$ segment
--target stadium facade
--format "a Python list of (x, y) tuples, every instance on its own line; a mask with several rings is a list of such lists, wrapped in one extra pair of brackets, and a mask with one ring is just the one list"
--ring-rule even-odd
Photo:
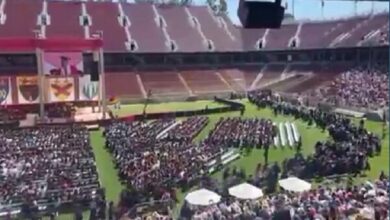
[[(245, 92), (252, 89), (269, 88), (289, 93), (299, 93), (307, 91), (332, 80), (336, 75), (354, 65), (364, 63), (388, 63), (388, 14), (377, 14), (338, 20), (318, 22), (306, 22), (283, 25), (281, 29), (243, 29), (234, 25), (227, 16), (216, 16), (208, 6), (192, 6), (186, 7), (161, 5), (100, 2), (74, 2), (31, 0), (0, 0), (0, 38), (15, 38), (32, 37), (37, 33), (43, 38), (70, 37), (82, 39), (92, 38), (98, 33), (103, 33), (104, 42), (107, 98), (117, 97), (129, 102), (138, 102), (150, 97), (157, 100), (184, 99)], [(8, 77), (11, 96), (8, 104), (23, 104), (18, 97), (19, 77), (33, 77), (37, 72), (36, 60), (34, 51), (26, 51), (22, 53), (2, 50), (0, 57), (0, 71), (3, 77)], [(74, 94), (71, 101), (81, 100), (81, 77), (73, 77)], [(92, 59), (92, 54), (84, 53), (84, 62)], [(21, 13), (25, 19), (19, 19)]]

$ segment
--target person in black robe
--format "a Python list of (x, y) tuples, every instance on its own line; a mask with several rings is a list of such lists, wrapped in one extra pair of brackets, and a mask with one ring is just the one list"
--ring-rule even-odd
[(114, 218), (114, 203), (111, 201), (110, 201), (108, 209), (108, 220), (113, 220)]

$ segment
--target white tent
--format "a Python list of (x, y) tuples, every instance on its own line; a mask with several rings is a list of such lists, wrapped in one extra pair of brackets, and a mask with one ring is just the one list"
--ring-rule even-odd
[(228, 190), (230, 195), (240, 199), (250, 200), (257, 199), (263, 196), (263, 194), (262, 190), (250, 184), (246, 183), (243, 183), (236, 186), (229, 188), (229, 190)]
[(279, 185), (284, 189), (288, 191), (296, 192), (300, 192), (307, 191), (311, 189), (311, 184), (307, 182), (296, 177), (289, 177), (289, 178), (281, 180), (279, 180)]
[(219, 202), (221, 198), (221, 196), (214, 192), (210, 191), (206, 189), (201, 189), (188, 193), (185, 198), (185, 199), (188, 203), (192, 205), (205, 206), (211, 205)]

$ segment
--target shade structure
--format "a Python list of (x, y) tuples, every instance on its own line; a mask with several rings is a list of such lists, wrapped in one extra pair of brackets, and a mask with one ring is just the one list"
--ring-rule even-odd
[(281, 180), (279, 180), (279, 185), (284, 189), (288, 191), (297, 192), (302, 192), (307, 191), (311, 189), (311, 184), (307, 182), (296, 177), (289, 177), (289, 178)]
[(206, 189), (202, 189), (198, 190), (188, 193), (185, 199), (189, 204), (193, 205), (202, 206), (206, 206), (218, 203), (220, 201), (221, 197), (221, 196), (216, 193)]
[(228, 190), (230, 195), (239, 199), (248, 200), (258, 199), (259, 198), (263, 196), (263, 194), (262, 190), (250, 184), (246, 183), (243, 183), (232, 187)]

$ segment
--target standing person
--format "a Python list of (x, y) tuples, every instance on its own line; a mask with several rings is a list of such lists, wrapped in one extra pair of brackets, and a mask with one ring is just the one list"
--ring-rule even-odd
[(297, 148), (296, 149), (297, 153), (301, 152), (302, 146), (302, 140), (300, 135), (297, 145)]
[(385, 139), (386, 135), (387, 121), (386, 117), (386, 113), (387, 112), (383, 111), (383, 116), (382, 131), (382, 139)]
[(56, 214), (53, 212), (51, 212), (49, 216), (50, 220), (55, 220), (56, 218)]
[(75, 211), (74, 220), (83, 220), (82, 210), (80, 205), (78, 203), (75, 208)]
[(70, 74), (71, 70), (69, 63), (70, 59), (70, 58), (66, 56), (62, 56), (60, 57), (61, 61), (60, 75), (62, 75), (66, 76)]
[(114, 205), (113, 201), (110, 201), (108, 209), (108, 220), (114, 220)]
[(243, 116), (245, 112), (245, 107), (241, 107), (243, 108), (240, 108), (240, 115)]
[(268, 157), (269, 151), (269, 147), (268, 143), (265, 143), (264, 148), (264, 158), (265, 164), (268, 164)]

